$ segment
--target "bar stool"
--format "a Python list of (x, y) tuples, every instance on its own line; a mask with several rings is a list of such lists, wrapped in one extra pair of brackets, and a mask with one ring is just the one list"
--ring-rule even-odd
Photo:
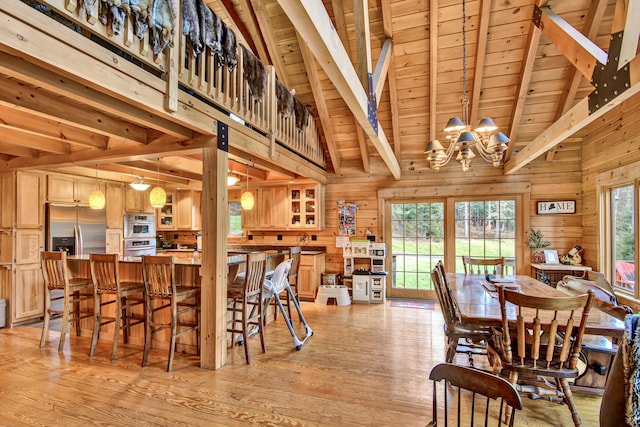
[[(146, 323), (145, 344), (142, 362), (142, 367), (146, 366), (153, 334), (166, 329), (170, 329), (171, 333), (167, 366), (166, 372), (171, 372), (177, 338), (189, 332), (195, 332), (198, 354), (200, 349), (199, 343), (200, 319), (200, 287), (175, 286), (175, 269), (173, 256), (142, 256), (142, 262), (146, 304)], [(163, 322), (154, 319), (154, 313), (168, 308), (171, 312), (169, 322)], [(181, 321), (180, 316), (194, 311), (196, 320), (191, 322)], [(160, 305), (153, 307), (153, 301), (160, 301)], [(195, 300), (191, 303), (185, 302), (191, 299)]]
[[(92, 254), (90, 256), (90, 263), (94, 292), (94, 326), (89, 356), (93, 356), (95, 351), (101, 327), (114, 322), (114, 334), (111, 359), (115, 361), (120, 331), (123, 331), (124, 344), (128, 342), (128, 329), (144, 322), (146, 332), (146, 315), (133, 315), (132, 308), (139, 305), (145, 305), (144, 290), (144, 282), (120, 281), (119, 272), (118, 254)], [(102, 313), (103, 307), (115, 303), (115, 311), (113, 316), (108, 316)], [(102, 302), (103, 295), (112, 295), (116, 298), (112, 301)]]
[[(248, 345), (249, 328), (253, 326), (257, 327), (260, 335), (261, 344), (263, 353), (267, 351), (264, 338), (263, 319), (262, 290), (265, 277), (266, 267), (266, 252), (252, 252), (247, 255), (246, 271), (243, 280), (228, 284), (227, 293), (227, 297), (230, 301), (227, 309), (231, 314), (232, 318), (228, 321), (232, 324), (227, 328), (227, 332), (232, 332), (231, 340), (232, 346), (235, 341), (235, 334), (239, 332), (242, 336), (245, 354), (246, 363), (250, 365), (250, 359)], [(236, 314), (241, 315), (238, 320)]]
[[(47, 251), (41, 251), (41, 263), (45, 289), (45, 305), (42, 334), (40, 344), (41, 348), (45, 346), (51, 319), (62, 317), (61, 327), (58, 351), (63, 351), (65, 341), (68, 328), (70, 329), (70, 322), (74, 321), (76, 336), (80, 336), (80, 320), (85, 318), (92, 317), (93, 313), (89, 310), (81, 311), (81, 302), (93, 299), (93, 284), (90, 278), (71, 278), (67, 263), (66, 252), (62, 251), (51, 252)], [(63, 306), (62, 310), (51, 308), (52, 302), (63, 300)], [(58, 293), (63, 292), (61, 296), (51, 296), (54, 292)]]

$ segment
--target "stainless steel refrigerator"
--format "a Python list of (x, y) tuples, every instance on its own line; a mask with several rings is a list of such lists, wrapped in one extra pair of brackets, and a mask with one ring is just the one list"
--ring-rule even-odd
[(105, 209), (96, 210), (85, 206), (51, 203), (47, 203), (46, 208), (47, 229), (46, 227), (47, 250), (65, 250), (70, 255), (87, 255), (91, 253), (106, 253), (106, 216)]

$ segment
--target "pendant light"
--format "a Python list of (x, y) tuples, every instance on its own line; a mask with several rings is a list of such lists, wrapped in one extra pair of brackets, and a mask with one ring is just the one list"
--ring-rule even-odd
[(248, 167), (248, 163), (246, 166), (247, 175), (246, 182), (246, 190), (241, 196), (241, 206), (243, 210), (249, 210), (253, 209), (254, 205), (254, 197), (252, 193), (248, 191), (248, 184), (249, 178)]
[(149, 197), (151, 206), (155, 208), (162, 208), (166, 203), (166, 193), (164, 189), (160, 187), (159, 182), (159, 157), (157, 160), (157, 186), (152, 189)]
[(134, 189), (138, 191), (144, 191), (148, 189), (150, 185), (144, 182), (143, 177), (138, 177), (138, 179), (130, 184), (130, 186)]
[(89, 205), (91, 209), (95, 209), (97, 210), (105, 208), (105, 195), (101, 192), (99, 188), (98, 175), (98, 166), (96, 163), (96, 190), (92, 192), (89, 196)]

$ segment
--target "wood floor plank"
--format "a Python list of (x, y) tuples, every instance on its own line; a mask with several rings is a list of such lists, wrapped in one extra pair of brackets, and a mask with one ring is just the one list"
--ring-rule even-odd
[[(431, 387), (428, 376), (432, 367), (443, 360), (445, 340), (439, 306), (434, 310), (394, 307), (387, 304), (339, 306), (302, 303), (304, 314), (315, 334), (297, 352), (281, 315), (266, 327), (267, 353), (261, 353), (258, 336), (249, 339), (252, 365), (245, 365), (243, 347), (228, 348), (228, 365), (217, 371), (201, 370), (197, 355), (176, 354), (172, 373), (165, 372), (167, 349), (153, 349), (149, 357), (149, 365), (141, 369), (142, 347), (120, 344), (116, 361), (110, 361), (110, 339), (101, 340), (94, 358), (88, 358), (90, 337), (68, 337), (63, 354), (57, 352), (58, 333), (51, 332), (47, 347), (39, 349), (40, 328), (25, 326), (0, 330), (0, 411), (4, 414), (0, 424), (14, 426), (59, 425), (71, 426), (102, 425), (130, 426), (147, 425), (229, 426), (264, 425), (316, 426), (425, 426), (431, 419)], [(569, 411), (564, 405), (524, 399), (525, 408), (518, 416), (518, 425), (549, 426), (572, 425)], [(584, 425), (597, 425), (600, 397), (574, 394)], [(466, 355), (458, 355), (456, 361), (467, 365)], [(295, 325), (301, 336), (305, 331), (297, 320)], [(476, 366), (485, 362), (476, 357)]]

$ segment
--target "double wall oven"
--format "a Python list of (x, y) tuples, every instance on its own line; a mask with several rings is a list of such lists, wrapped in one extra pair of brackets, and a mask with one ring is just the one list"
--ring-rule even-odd
[(155, 215), (143, 214), (127, 214), (124, 219), (124, 231), (125, 235), (124, 242), (124, 255), (138, 257), (145, 255), (156, 255), (156, 226)]

